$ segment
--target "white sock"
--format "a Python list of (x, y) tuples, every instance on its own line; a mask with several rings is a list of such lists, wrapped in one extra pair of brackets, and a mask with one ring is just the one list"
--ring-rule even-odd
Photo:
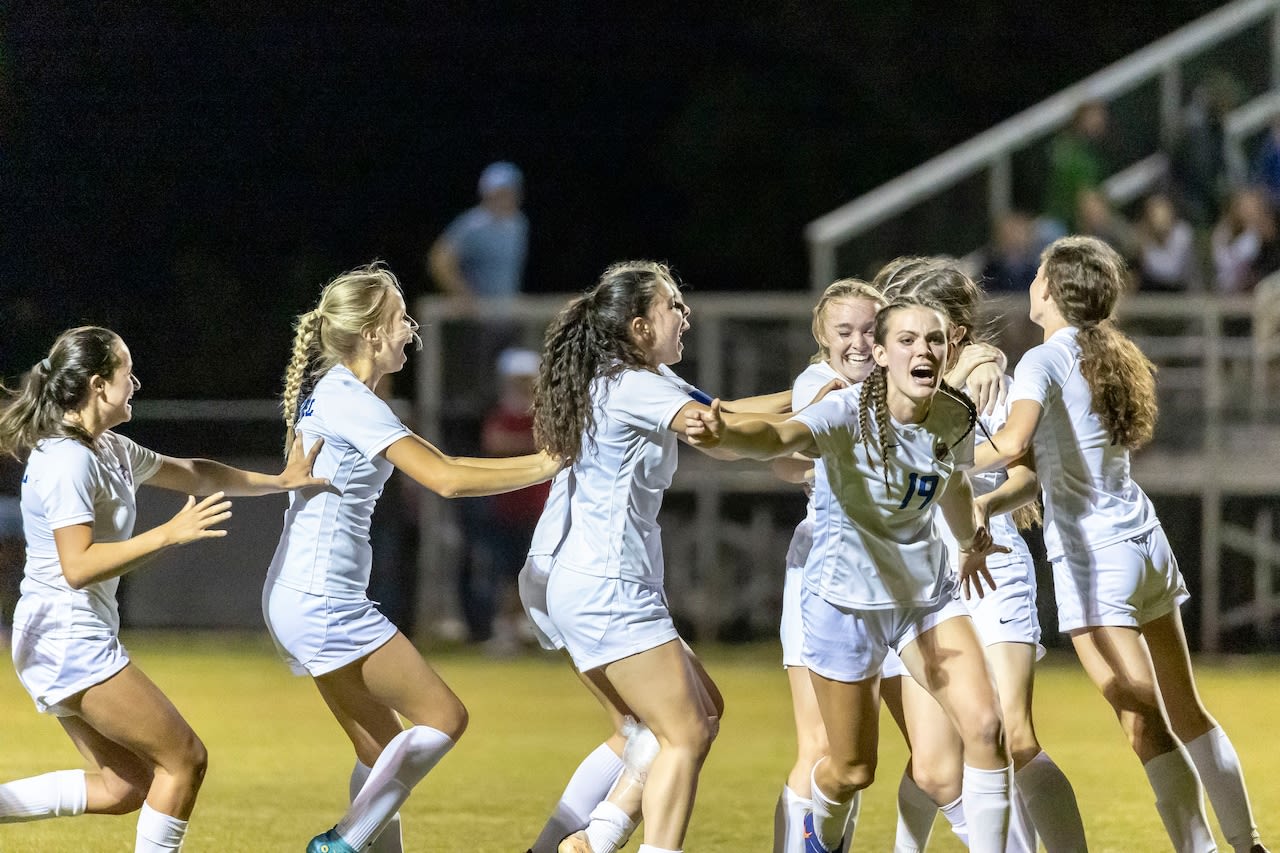
[(1010, 790), (1009, 796), (1010, 802), (1010, 820), (1005, 853), (1037, 853), (1037, 833), (1024, 799), (1020, 795), (1015, 785)]
[(403, 804), (412, 789), (454, 745), (454, 741), (442, 732), (428, 726), (414, 726), (398, 734), (385, 748), (371, 769), (368, 779), (344, 816), (335, 827), (342, 839), (357, 850), (364, 849), (371, 839), (377, 837)]
[(581, 762), (566, 786), (552, 814), (531, 848), (531, 853), (555, 853), (561, 840), (567, 836), (587, 826), (591, 810), (606, 798), (623, 771), (624, 766), (622, 761), (607, 744), (602, 743)]
[(953, 832), (960, 841), (967, 848), (969, 844), (969, 832), (964, 809), (964, 800), (963, 795), (952, 802), (939, 808), (941, 812), (950, 825)]
[(992, 770), (975, 768), (966, 764), (963, 769), (963, 807), (969, 835), (969, 849), (975, 853), (1004, 853), (1007, 843), (1010, 805), (1011, 767)]
[(1200, 853), (1217, 850), (1208, 826), (1202, 800), (1199, 780), (1185, 750), (1178, 748), (1149, 760), (1144, 767), (1156, 799), (1156, 807), (1173, 845), (1174, 853)]
[(635, 822), (616, 804), (607, 800), (598, 805), (591, 812), (590, 819), (585, 831), (593, 853), (614, 853), (623, 846), (630, 837), (635, 828)]
[(683, 850), (670, 850), (646, 844), (641, 844), (636, 853), (683, 853)]
[(138, 817), (135, 853), (169, 853), (181, 850), (188, 825), (187, 821), (178, 819), (154, 810), (144, 801)]
[(0, 785), (0, 824), (29, 821), (55, 817), (82, 815), (88, 802), (84, 770), (64, 770), (18, 780)]
[[(368, 848), (369, 853), (403, 853), (402, 827), (400, 814), (398, 810), (387, 823), (381, 832)], [(368, 779), (371, 769), (358, 760), (353, 769), (349, 783), (349, 801), (353, 802)]]
[(914, 781), (908, 772), (904, 771), (899, 782), (897, 802), (898, 807), (897, 828), (894, 849), (896, 853), (918, 853), (925, 850), (931, 835), (932, 827), (938, 811), (938, 806)]
[(810, 800), (797, 795), (788, 785), (783, 785), (775, 810), (775, 824), (773, 853), (804, 853), (803, 819), (810, 806)]
[(846, 838), (853, 834), (860, 806), (860, 791), (856, 791), (849, 801), (841, 804), (831, 800), (822, 791), (811, 774), (811, 785), (812, 797), (811, 802), (814, 830), (820, 845), (827, 850), (841, 850)]
[(1043, 841), (1046, 849), (1058, 853), (1073, 853), (1087, 851), (1086, 837), (1073, 788), (1063, 772), (1045, 752), (1041, 751), (1014, 775), (1017, 794), (1029, 813), (1036, 832)]
[(1205, 789), (1226, 840), (1237, 853), (1247, 853), (1253, 845), (1262, 843), (1254, 819), (1238, 756), (1231, 742), (1221, 727), (1216, 726), (1204, 734), (1185, 744), (1186, 748)]

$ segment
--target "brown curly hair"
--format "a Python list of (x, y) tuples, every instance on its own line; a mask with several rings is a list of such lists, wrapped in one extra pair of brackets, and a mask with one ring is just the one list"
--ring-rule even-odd
[(1118, 300), (1126, 285), (1126, 265), (1118, 253), (1104, 242), (1091, 237), (1068, 236), (1051, 243), (1042, 254), (1042, 274), (1051, 298), (1065, 321), (1078, 329), (1077, 340), (1081, 353), (1081, 371), (1090, 388), (1092, 405), (1114, 443), (1134, 451), (1152, 439), (1158, 413), (1155, 382), (1156, 367), (1126, 335), (1117, 328), (1112, 318)]

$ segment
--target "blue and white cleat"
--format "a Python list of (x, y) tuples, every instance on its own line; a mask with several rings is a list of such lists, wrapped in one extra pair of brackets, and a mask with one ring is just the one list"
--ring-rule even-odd
[(312, 839), (307, 847), (306, 853), (357, 853), (356, 849), (346, 842), (337, 832), (334, 828)]
[(836, 853), (844, 847), (843, 843), (839, 845), (833, 850), (829, 850), (823, 846), (818, 837), (814, 826), (813, 817), (811, 812), (806, 812), (803, 821), (803, 827), (804, 847), (805, 853)]

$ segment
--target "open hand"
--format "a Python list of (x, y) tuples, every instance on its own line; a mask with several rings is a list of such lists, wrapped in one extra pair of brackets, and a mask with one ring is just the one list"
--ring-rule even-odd
[(992, 553), (1008, 553), (1012, 550), (1006, 546), (995, 544), (986, 526), (980, 526), (977, 531), (970, 545), (960, 549), (960, 558), (959, 578), (962, 592), (966, 600), (971, 599), (975, 593), (980, 600), (985, 596), (984, 581), (986, 589), (995, 590), (996, 584), (986, 564), (986, 557)]
[(314, 464), (324, 444), (324, 438), (318, 439), (309, 451), (304, 453), (302, 436), (301, 432), (296, 432), (290, 449), (285, 468), (279, 476), (282, 490), (290, 490), (313, 488), (329, 488), (331, 483), (328, 479), (316, 478), (312, 474)]
[(228, 531), (214, 528), (231, 517), (231, 502), (224, 499), (224, 492), (217, 492), (197, 502), (195, 496), (189, 496), (183, 508), (165, 525), (169, 544), (180, 545), (200, 539), (224, 537)]

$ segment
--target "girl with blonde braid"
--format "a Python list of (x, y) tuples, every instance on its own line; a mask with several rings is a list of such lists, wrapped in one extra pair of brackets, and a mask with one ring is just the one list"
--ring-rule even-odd
[(550, 479), (560, 462), (545, 454), (493, 459), (449, 457), (405, 427), (374, 391), (380, 379), (403, 368), (418, 325), (409, 317), (398, 281), (388, 269), (377, 263), (342, 274), (325, 287), (316, 308), (298, 317), (293, 353), (286, 373), (283, 406), (288, 441), (300, 434), (304, 445), (324, 444), (314, 462), (317, 472), (331, 480), (334, 488), (297, 493), (286, 510), (284, 531), (269, 570), (263, 594), (264, 617), (273, 639), (295, 674), (309, 674), (354, 748), (357, 762), (350, 781), (351, 807), (332, 829), (311, 840), (308, 853), (347, 853), (361, 849), (395, 853), (402, 850), (398, 811), (412, 789), (454, 744), (467, 725), (467, 711), (454, 693), (367, 596), (371, 562), (369, 523), (383, 486), (395, 467), (442, 497), (491, 495)]
[(1161, 818), (1177, 852), (1215, 850), (1201, 798), (1202, 781), (1224, 834), (1236, 853), (1264, 851), (1254, 820), (1238, 756), (1223, 730), (1205, 709), (1196, 687), (1179, 608), (1190, 597), (1151, 501), (1130, 476), (1130, 453), (1152, 439), (1157, 412), (1153, 365), (1130, 339), (1115, 327), (1113, 313), (1127, 280), (1124, 262), (1112, 248), (1095, 238), (1072, 236), (1057, 240), (1044, 250), (1030, 293), (1030, 319), (1044, 330), (1044, 342), (1026, 353), (1015, 371), (1007, 423), (976, 455), (979, 471), (1003, 466), (1034, 448), (1044, 498), (1046, 547), (1053, 571), (1060, 630), (1069, 633), (1082, 665), (1115, 712), (1147, 774)]
[(973, 624), (957, 594), (944, 543), (936, 531), (936, 507), (940, 509), (961, 546), (960, 586), (981, 596), (992, 584), (984, 563), (988, 552), (1003, 551), (975, 521), (973, 494), (964, 470), (972, 463), (975, 410), (967, 398), (942, 382), (948, 347), (948, 320), (940, 309), (920, 302), (894, 301), (876, 313), (873, 354), (877, 366), (860, 385), (837, 391), (779, 424), (743, 415), (725, 421), (716, 402), (708, 412), (692, 411), (687, 431), (694, 445), (717, 447), (752, 458), (769, 459), (797, 452), (822, 457), (824, 476), (815, 479), (814, 541), (805, 565), (801, 598), (803, 633), (802, 661), (809, 671), (828, 739), (828, 754), (811, 770), (812, 812), (804, 817), (807, 853), (833, 853), (852, 830), (859, 790), (871, 784), (877, 760), (880, 669), (889, 647), (896, 650), (910, 671), (938, 700), (960, 733), (964, 747), (963, 796), (970, 829), (970, 849), (990, 853), (1004, 852), (1009, 814), (1009, 758), (1004, 745), (1000, 708)]

